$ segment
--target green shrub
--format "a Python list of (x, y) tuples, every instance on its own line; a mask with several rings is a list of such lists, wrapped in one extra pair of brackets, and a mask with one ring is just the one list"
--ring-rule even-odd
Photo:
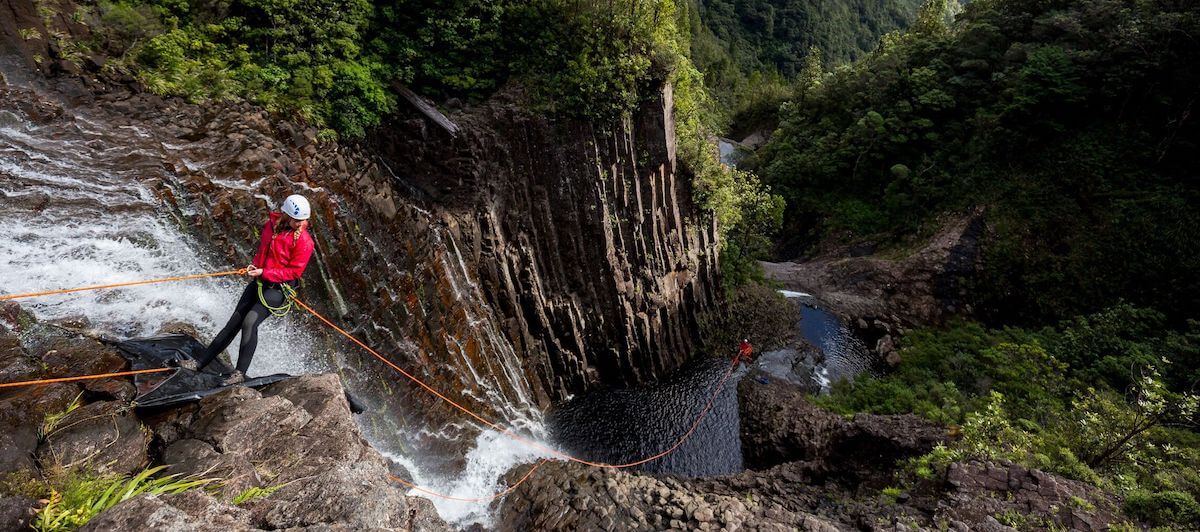
[(1200, 506), (1191, 494), (1176, 491), (1152, 492), (1144, 490), (1134, 490), (1126, 495), (1123, 508), (1128, 515), (1154, 526), (1166, 526), (1175, 525), (1189, 527), (1200, 525)]

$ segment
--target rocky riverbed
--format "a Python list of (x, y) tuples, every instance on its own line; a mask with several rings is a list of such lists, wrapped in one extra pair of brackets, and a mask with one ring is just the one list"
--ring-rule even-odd
[(786, 289), (810, 294), (824, 308), (843, 318), (880, 358), (892, 364), (898, 363), (897, 341), (909, 327), (943, 323), (948, 317), (973, 313), (970, 284), (981, 268), (981, 238), (986, 227), (982, 212), (972, 212), (947, 220), (941, 229), (926, 240), (913, 243), (909, 249), (877, 254), (873, 245), (833, 246), (792, 262), (761, 262), (767, 277), (782, 284)]

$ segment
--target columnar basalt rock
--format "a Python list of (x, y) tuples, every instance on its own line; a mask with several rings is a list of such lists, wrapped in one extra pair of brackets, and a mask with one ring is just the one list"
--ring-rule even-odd
[[(317, 129), (280, 119), (248, 103), (211, 103), (199, 106), (117, 85), (110, 76), (78, 75), (79, 67), (57, 59), (52, 42), (21, 37), (23, 28), (86, 38), (87, 28), (64, 16), (35, 20), (36, 6), (28, 0), (7, 0), (14, 22), (0, 23), (6, 69), (29, 72), (37, 56), (45, 59), (42, 72), (61, 75), (22, 84), (52, 87), (53, 98), (0, 84), (6, 98), (40, 110), (26, 115), (67, 121), (80, 112), (116, 131), (139, 131), (130, 141), (131, 163), (186, 228), (234, 266), (248, 262), (265, 211), (286, 194), (301, 192), (313, 199), (317, 253), (301, 294), (469, 407), (509, 418), (500, 403), (526, 410), (599, 385), (636, 384), (659, 377), (692, 355), (697, 337), (695, 316), (714, 303), (718, 243), (715, 225), (691, 202), (690, 178), (676, 161), (672, 90), (667, 85), (628, 116), (606, 122), (557, 119), (530, 112), (517, 88), (508, 89), (481, 104), (445, 116), (416, 97), (362, 142), (319, 141)], [(389, 372), (383, 365), (350, 355), (348, 377), (367, 382)], [(393, 397), (434, 407), (430, 400), (406, 389)], [(448, 410), (437, 406), (431, 415), (445, 418)], [(81, 66), (93, 71), (100, 55)]]
[(622, 384), (645, 382), (676, 367), (694, 351), (695, 315), (712, 303), (717, 259), (714, 228), (693, 207), (687, 174), (679, 172), (674, 148), (671, 88), (666, 86), (659, 97), (647, 102), (632, 117), (606, 124), (548, 120), (500, 97), (469, 114), (452, 117), (461, 122), (458, 134), (453, 136), (420, 117), (388, 125), (369, 144), (401, 181), (450, 215), (456, 254), (470, 266), (490, 305), (504, 322), (505, 333), (526, 362), (535, 362), (540, 383), (554, 398), (581, 391), (599, 383)]
[[(452, 117), (460, 127), (454, 136), (422, 116), (398, 116), (358, 147), (319, 142), (315, 130), (270, 120), (263, 111), (246, 105), (204, 110), (181, 104), (168, 124), (135, 98), (106, 97), (105, 109), (158, 127), (182, 144), (151, 181), (164, 201), (175, 208), (181, 222), (238, 265), (248, 259), (267, 200), (295, 191), (309, 194), (316, 206), (312, 224), (318, 250), (301, 293), (320, 302), (372, 343), (394, 353), (463, 403), (487, 411), (496, 403), (537, 406), (595, 386), (645, 382), (677, 367), (692, 354), (697, 334), (694, 317), (714, 303), (718, 244), (714, 225), (692, 204), (690, 184), (674, 158), (670, 88), (633, 115), (605, 126), (573, 121), (556, 122), (530, 113), (503, 97)], [(367, 380), (391, 371), (366, 359), (365, 371), (350, 376)], [(433, 406), (420, 391), (404, 398)]]

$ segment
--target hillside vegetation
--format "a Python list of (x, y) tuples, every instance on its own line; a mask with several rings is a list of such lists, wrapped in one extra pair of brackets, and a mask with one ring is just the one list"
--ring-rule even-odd
[(694, 13), (692, 48), (693, 59), (718, 103), (725, 125), (732, 128), (731, 134), (739, 135), (771, 121), (780, 103), (791, 96), (793, 82), (811, 61), (840, 64), (863, 57), (876, 48), (882, 35), (906, 28), (915, 17), (920, 0), (845, 0), (835, 1), (809, 0), (699, 0)]
[(861, 61), (809, 79), (801, 94), (781, 109), (779, 130), (750, 165), (787, 200), (785, 252), (794, 257), (826, 238), (892, 244), (932, 228), (942, 214), (985, 206), (992, 230), (986, 245), (987, 278), (978, 286), (979, 306), (1005, 322), (1037, 323), (1099, 310), (1120, 299), (1159, 309), (1177, 322), (1200, 306), (1200, 232), (1200, 197), (1196, 186), (1198, 134), (1194, 111), (1200, 74), (1193, 66), (1200, 60), (1200, 10), (1195, 3), (1166, 0), (987, 0), (970, 3), (952, 26), (943, 23), (942, 2), (934, 2), (909, 33), (886, 36), (880, 48)]
[(901, 364), (890, 374), (837, 385), (825, 405), (842, 412), (915, 413), (961, 427), (963, 440), (911, 463), (906, 483), (936, 477), (950, 462), (970, 458), (1007, 459), (1086, 481), (1121, 495), (1130, 521), (1184, 531), (1200, 527), (1200, 436), (1195, 432), (1200, 378), (1200, 261), (1200, 194), (1196, 156), (1200, 135), (1193, 113), (1200, 90), (1200, 4), (1171, 0), (976, 0), (949, 24), (944, 0), (930, 0), (907, 32), (887, 34), (878, 49), (851, 65), (810, 69), (797, 79), (769, 143), (746, 163), (786, 199), (783, 236), (776, 250), (790, 258), (825, 249), (832, 243), (870, 243), (897, 256), (952, 217), (982, 208), (988, 229), (983, 236), (982, 272), (972, 289), (980, 323), (966, 319), (909, 333), (902, 341)]

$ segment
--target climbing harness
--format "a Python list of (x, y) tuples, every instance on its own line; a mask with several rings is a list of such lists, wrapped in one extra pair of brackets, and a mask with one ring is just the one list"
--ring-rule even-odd
[(296, 290), (286, 283), (277, 283), (284, 295), (284, 303), (278, 307), (271, 306), (265, 299), (263, 292), (263, 283), (261, 278), (256, 279), (259, 302), (272, 313), (271, 314), (276, 317), (283, 317), (287, 315), (293, 306), (296, 294)]
[[(686, 432), (674, 443), (663, 451), (639, 460), (620, 464), (594, 462), (575, 457), (520, 435), (497, 423), (489, 420), (456, 402), (382, 355), (299, 299), (291, 286), (284, 283), (279, 284), (285, 295), (285, 304), (277, 308), (267, 304), (262, 293), (262, 280), (258, 279), (258, 293), (260, 302), (276, 316), (285, 315), (293, 304), (304, 309), (333, 330), (339, 333), (423, 389), (484, 425), (497, 431), (516, 441), (564, 460), (600, 468), (623, 469), (637, 466), (656, 460), (674, 452), (690, 438), (711, 409), (717, 395), (723, 388), (739, 362), (740, 356), (736, 354), (724, 375), (711, 392), (704, 407)], [(164, 278), (132, 282), (90, 286), (70, 289), (0, 296), (0, 301), (4, 301), (48, 295), (212, 277), (240, 274), (244, 274), (247, 269)], [(444, 499), (469, 502), (485, 502), (507, 495), (530, 478), (535, 471), (550, 459), (542, 459), (521, 478), (504, 490), (487, 497), (467, 498), (454, 496), (423, 488), (390, 474), (391, 479), (414, 490)], [(172, 370), (176, 368), (157, 368), (154, 369), (36, 381), (0, 383), (0, 388), (111, 377)]]

